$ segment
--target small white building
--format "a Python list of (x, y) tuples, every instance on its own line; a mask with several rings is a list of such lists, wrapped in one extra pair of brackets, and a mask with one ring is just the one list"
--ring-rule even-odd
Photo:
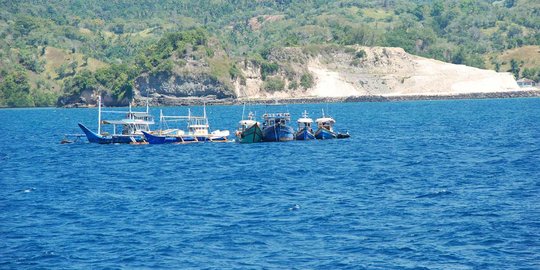
[(524, 88), (528, 88), (535, 87), (536, 84), (535, 81), (532, 80), (527, 78), (523, 78), (518, 80), (517, 79), (517, 83), (519, 87)]

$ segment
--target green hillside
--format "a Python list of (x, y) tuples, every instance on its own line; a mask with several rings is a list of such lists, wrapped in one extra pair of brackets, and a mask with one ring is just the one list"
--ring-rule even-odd
[(34, 106), (50, 106), (56, 104), (58, 97), (76, 94), (89, 89), (105, 91), (118, 98), (130, 98), (133, 93), (133, 81), (140, 75), (154, 72), (192, 72), (184, 66), (191, 61), (201, 61), (211, 69), (207, 73), (227, 85), (232, 77), (238, 76), (234, 63), (243, 60), (252, 60), (273, 67), (266, 57), (270, 49), (295, 46), (308, 47), (319, 44), (382, 46), (402, 47), (409, 53), (438, 59), (443, 61), (505, 71), (510, 69), (518, 76), (526, 75), (534, 79), (540, 77), (539, 54), (532, 53), (530, 57), (522, 57), (510, 66), (508, 56), (517, 55), (514, 50), (540, 44), (540, 2), (531, 0), (508, 0), (498, 1), (480, 0), (440, 1), (412, 0), (335, 1), (315, 0), (231, 0), (171, 1), (132, 0), (128, 1), (74, 0), (40, 1), (32, 0), (10, 1), (0, 0), (0, 103), (1, 107)]

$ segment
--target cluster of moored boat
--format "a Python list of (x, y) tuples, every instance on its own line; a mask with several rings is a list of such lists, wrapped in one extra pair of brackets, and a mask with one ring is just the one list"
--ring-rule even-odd
[[(263, 120), (262, 124), (256, 120), (253, 114), (249, 113), (247, 120), (240, 120), (239, 127), (236, 132), (237, 141), (241, 143), (272, 142), (299, 140), (327, 139), (346, 138), (351, 136), (346, 132), (338, 132), (334, 131), (335, 120), (329, 116), (325, 116), (323, 110), (323, 116), (314, 121), (308, 115), (307, 111), (304, 111), (301, 118), (297, 120), (298, 127), (296, 131), (290, 124), (291, 118), (290, 113), (267, 113), (263, 115)], [(314, 122), (316, 125), (316, 131), (313, 126)]]
[[(86, 137), (90, 143), (109, 144), (114, 143), (151, 144), (183, 143), (200, 142), (227, 142), (230, 132), (226, 130), (209, 131), (209, 124), (205, 106), (203, 116), (192, 116), (190, 109), (187, 116), (166, 116), (160, 110), (159, 129), (151, 130), (150, 126), (155, 124), (154, 118), (149, 112), (148, 104), (145, 111), (132, 111), (131, 106), (127, 112), (113, 111), (103, 111), (100, 98), (98, 103), (98, 131), (94, 132), (82, 124), (78, 124), (85, 135), (72, 134), (71, 136)], [(262, 116), (262, 124), (255, 119), (255, 115), (250, 112), (247, 119), (241, 120), (235, 133), (238, 143), (274, 142), (300, 140), (349, 138), (348, 132), (338, 132), (334, 131), (335, 120), (323, 113), (322, 117), (315, 120), (309, 117), (305, 110), (301, 117), (297, 121), (298, 127), (296, 131), (290, 124), (291, 118), (290, 113), (267, 113)], [(102, 113), (125, 113), (125, 118), (118, 120), (102, 120)], [(102, 128), (104, 124), (112, 125), (112, 133), (102, 132)], [(187, 123), (187, 130), (178, 127), (175, 122)], [(66, 139), (62, 142), (71, 142)], [(117, 127), (121, 127), (120, 132)]]

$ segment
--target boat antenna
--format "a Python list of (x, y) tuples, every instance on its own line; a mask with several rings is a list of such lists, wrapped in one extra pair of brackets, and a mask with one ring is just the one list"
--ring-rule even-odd
[(189, 129), (191, 118), (191, 110), (192, 109), (188, 108), (188, 122), (187, 125)]
[(162, 109), (160, 109), (160, 136), (161, 134), (161, 133), (163, 129), (163, 116)]
[(101, 135), (101, 116), (102, 110), (101, 105), (102, 107), (101, 92), (98, 97), (98, 134)]
[(242, 115), (242, 120), (244, 120), (245, 108), (246, 108), (246, 104), (245, 101), (243, 105), (245, 106), (243, 106)]
[(204, 101), (203, 106), (203, 117), (206, 118), (207, 117), (206, 112), (206, 104)]
[(206, 102), (203, 102), (203, 115), (205, 123), (205, 125), (208, 125), (208, 120), (206, 110)]
[(147, 96), (146, 101), (146, 112), (148, 115), (149, 111), (149, 100)]
[(327, 102), (326, 104), (327, 112), (329, 112), (329, 106)]

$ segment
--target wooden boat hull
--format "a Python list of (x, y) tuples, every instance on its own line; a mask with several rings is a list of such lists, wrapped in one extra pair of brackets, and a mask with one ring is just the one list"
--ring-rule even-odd
[(261, 142), (263, 139), (263, 134), (259, 124), (254, 124), (240, 133), (238, 137), (238, 141), (241, 143), (254, 143)]
[(228, 140), (226, 136), (215, 136), (210, 134), (207, 136), (197, 136), (197, 141), (204, 142), (208, 141), (209, 142), (227, 142)]
[(298, 140), (310, 140), (315, 139), (315, 134), (314, 136), (312, 129), (302, 128), (295, 134), (295, 139)]
[(337, 138), (337, 134), (336, 133), (324, 128), (319, 128), (315, 133), (315, 138), (321, 140), (333, 139)]
[(107, 144), (122, 144), (139, 143), (144, 142), (144, 137), (141, 135), (112, 135), (104, 136), (96, 133), (92, 131), (82, 124), (78, 123), (79, 126), (86, 136), (90, 143)]
[(177, 138), (168, 136), (155, 135), (145, 132), (143, 132), (144, 136), (145, 136), (146, 140), (149, 144), (162, 144), (175, 143), (177, 142)]
[(176, 136), (166, 135), (158, 135), (152, 134), (145, 132), (143, 132), (147, 142), (150, 144), (165, 144), (180, 143), (203, 142), (227, 142), (227, 136), (222, 136), (211, 134), (207, 136), (182, 136), (174, 135)]
[(147, 142), (150, 144), (163, 144), (182, 143), (195, 142), (199, 141), (195, 137), (191, 136), (178, 136), (158, 135), (152, 134), (145, 132), (143, 132)]
[(262, 132), (263, 136), (263, 141), (268, 142), (290, 141), (294, 140), (294, 131), (292, 127), (288, 126), (278, 125), (273, 125), (275, 126), (271, 126), (264, 128)]

